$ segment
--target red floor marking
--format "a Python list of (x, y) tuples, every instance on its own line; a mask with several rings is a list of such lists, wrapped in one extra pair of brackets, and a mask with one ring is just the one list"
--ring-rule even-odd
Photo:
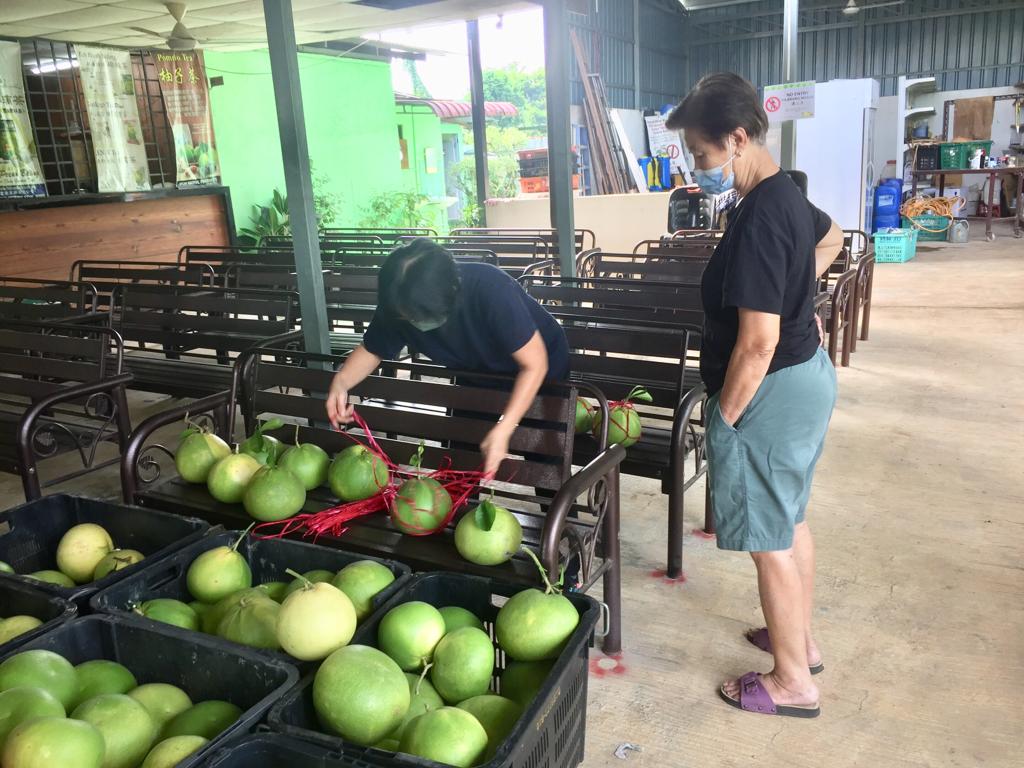
[(611, 675), (621, 675), (627, 672), (627, 668), (622, 661), (623, 657), (622, 653), (610, 655), (600, 655), (599, 657), (591, 659), (589, 664), (591, 673), (595, 676), (601, 678)]
[(692, 535), (695, 537), (704, 539), (708, 540), (712, 540), (716, 538), (716, 534), (713, 532), (708, 532), (703, 529), (696, 528), (692, 530)]
[(663, 584), (672, 585), (677, 585), (685, 583), (687, 580), (685, 573), (681, 573), (678, 577), (672, 578), (668, 577), (665, 569), (656, 569), (650, 573), (650, 577), (660, 580)]

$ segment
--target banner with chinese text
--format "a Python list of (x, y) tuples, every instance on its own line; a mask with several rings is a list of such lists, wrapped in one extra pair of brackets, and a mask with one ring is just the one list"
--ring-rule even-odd
[(127, 51), (75, 45), (76, 52), (89, 121), (97, 172), (98, 192), (146, 191), (151, 189), (148, 164), (136, 97), (131, 58)]
[(23, 82), (21, 47), (19, 42), (0, 41), (0, 198), (27, 197), (39, 197), (47, 195), (37, 154)]
[(196, 50), (183, 52), (153, 52), (162, 96), (174, 139), (176, 158), (176, 180), (179, 185), (216, 184), (219, 177), (219, 165), (216, 153), (209, 101), (208, 85), (202, 51)]

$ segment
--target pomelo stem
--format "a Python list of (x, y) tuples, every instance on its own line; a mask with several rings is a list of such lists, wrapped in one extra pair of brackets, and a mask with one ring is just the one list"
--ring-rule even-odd
[(297, 447), (299, 444), (299, 435), (300, 425), (296, 422), (295, 427), (294, 443)]
[(416, 684), (415, 691), (414, 690), (415, 695), (419, 695), (421, 685), (433, 665), (432, 663), (425, 663), (424, 668)]
[(299, 579), (303, 582), (303, 590), (313, 589), (314, 585), (310, 580), (303, 575), (289, 568), (290, 569), (286, 569), (285, 573), (290, 575), (294, 578)]
[(232, 546), (230, 551), (237, 552), (238, 547), (241, 543), (252, 530), (256, 524), (254, 521), (249, 527), (245, 529)]
[(560, 593), (548, 578), (546, 571), (536, 554), (531, 549), (524, 545), (521, 548), (533, 561), (537, 567), (541, 575), (543, 581), (546, 587), (545, 594)]

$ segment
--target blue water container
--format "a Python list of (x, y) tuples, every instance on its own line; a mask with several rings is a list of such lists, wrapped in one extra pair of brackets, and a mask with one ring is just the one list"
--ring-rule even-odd
[(886, 227), (899, 226), (901, 203), (902, 199), (902, 179), (883, 179), (875, 191), (874, 202), (873, 232)]

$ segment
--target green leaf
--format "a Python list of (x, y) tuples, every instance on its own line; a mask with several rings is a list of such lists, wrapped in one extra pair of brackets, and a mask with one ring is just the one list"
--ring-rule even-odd
[(646, 389), (641, 389), (633, 395), (632, 400), (642, 402), (649, 403), (653, 403), (653, 398), (650, 394)]
[(415, 454), (409, 459), (409, 465), (415, 468), (421, 468), (422, 460), (425, 450), (425, 445), (423, 441), (421, 441)]
[(474, 512), (474, 516), (477, 527), (484, 531), (491, 531), (497, 515), (497, 511), (495, 505), (489, 500), (485, 500), (478, 506)]
[(179, 437), (179, 440), (183, 440), (193, 434), (199, 433), (201, 431), (199, 429), (193, 426), (191, 426), (182, 431)]
[(266, 421), (261, 424), (257, 431), (261, 435), (266, 432), (276, 430), (282, 428), (284, 424), (283, 420), (279, 418), (273, 418)]
[(256, 459), (260, 464), (267, 465), (272, 452), (270, 452), (263, 450), (254, 452), (250, 452), (249, 455)]

